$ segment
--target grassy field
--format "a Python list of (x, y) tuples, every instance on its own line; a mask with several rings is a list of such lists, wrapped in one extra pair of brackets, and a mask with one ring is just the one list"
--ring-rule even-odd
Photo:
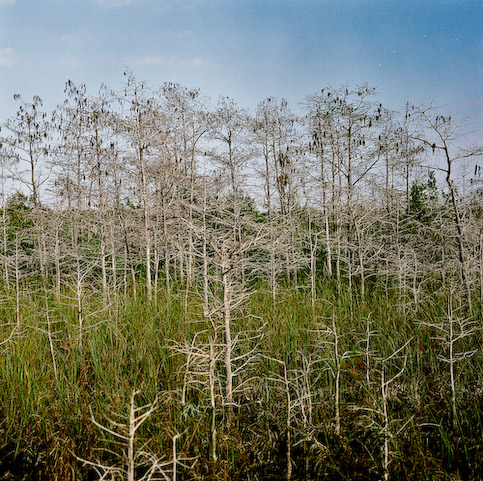
[(275, 302), (262, 281), (253, 287), (251, 296), (236, 309), (232, 319), (234, 386), (233, 404), (226, 404), (226, 367), (224, 363), (224, 335), (217, 320), (205, 318), (197, 285), (187, 293), (177, 285), (168, 298), (161, 289), (152, 303), (146, 302), (142, 290), (112, 293), (110, 304), (104, 307), (95, 285), (84, 288), (84, 323), (81, 331), (73, 293), (65, 289), (57, 300), (46, 286), (22, 285), (20, 319), (16, 324), (15, 291), (4, 284), (1, 288), (0, 367), (0, 479), (162, 479), (227, 479), (231, 480), (320, 479), (478, 480), (483, 466), (483, 366), (479, 307), (469, 316), (457, 296), (443, 290), (424, 292), (417, 303), (405, 294), (374, 282), (366, 286), (367, 294), (362, 301), (355, 285), (350, 296), (347, 286), (330, 280), (318, 283), (315, 310), (307, 289), (283, 285)]

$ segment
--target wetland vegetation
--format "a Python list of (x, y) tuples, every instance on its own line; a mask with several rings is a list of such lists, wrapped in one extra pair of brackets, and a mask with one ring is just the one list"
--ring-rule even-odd
[(483, 466), (483, 356), (482, 349), (483, 263), (483, 225), (480, 183), (481, 148), (468, 145), (451, 118), (429, 107), (407, 105), (402, 114), (385, 110), (369, 86), (326, 88), (308, 98), (296, 116), (285, 101), (268, 97), (250, 114), (225, 97), (213, 106), (200, 92), (169, 83), (154, 90), (127, 73), (124, 90), (115, 93), (104, 87), (92, 97), (83, 85), (66, 84), (66, 99), (51, 116), (43, 112), (41, 99), (26, 102), (19, 96), (18, 116), (7, 120), (1, 132), (0, 301), (0, 479), (75, 480), (414, 480), (478, 480)]

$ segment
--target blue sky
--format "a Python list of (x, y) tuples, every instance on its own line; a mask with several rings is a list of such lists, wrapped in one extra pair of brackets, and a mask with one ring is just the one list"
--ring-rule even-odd
[(215, 100), (221, 95), (233, 97), (240, 105), (254, 110), (259, 102), (268, 96), (285, 97), (294, 109), (307, 96), (328, 85), (335, 87), (367, 83), (377, 88), (378, 97), (388, 109), (402, 110), (406, 101), (427, 104), (433, 100), (456, 119), (469, 117), (471, 130), (483, 131), (483, 0), (150, 0), (0, 0), (0, 123), (16, 111), (13, 93), (20, 93), (26, 101), (36, 94), (43, 98), (48, 109), (63, 101), (64, 82), (69, 79), (76, 83), (85, 82), (91, 94), (103, 83), (114, 89), (120, 89), (124, 80), (123, 72), (128, 66), (138, 79), (154, 86), (170, 81), (201, 89), (202, 93)]

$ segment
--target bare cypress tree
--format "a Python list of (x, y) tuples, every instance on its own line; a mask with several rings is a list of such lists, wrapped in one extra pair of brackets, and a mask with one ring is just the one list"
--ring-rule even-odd
[[(351, 294), (356, 265), (356, 256), (362, 251), (357, 247), (360, 240), (355, 225), (356, 186), (363, 186), (364, 182), (369, 179), (369, 174), (380, 161), (383, 148), (378, 142), (376, 132), (384, 111), (381, 104), (377, 105), (371, 101), (374, 89), (365, 85), (350, 89), (345, 85), (339, 89), (325, 88), (319, 93), (308, 98), (306, 104), (309, 109), (308, 122), (310, 137), (309, 152), (314, 153), (319, 162), (322, 196), (322, 206), (326, 229), (326, 243), (330, 242), (327, 207), (327, 163), (332, 167), (332, 202), (335, 210), (336, 242), (335, 251), (337, 276), (340, 277), (340, 260), (341, 244), (345, 244), (347, 275)], [(359, 256), (359, 275), (363, 285), (363, 262)], [(342, 242), (340, 227), (341, 223), (345, 224), (345, 242)]]
[[(254, 333), (241, 327), (241, 322), (247, 315), (244, 311), (244, 307), (252, 292), (246, 284), (263, 270), (258, 259), (254, 258), (247, 253), (259, 249), (266, 235), (265, 226), (254, 222), (252, 212), (244, 205), (240, 205), (241, 216), (237, 219), (234, 209), (232, 196), (209, 195), (209, 191), (205, 189), (209, 196), (197, 210), (195, 219), (196, 223), (191, 227), (201, 243), (198, 255), (202, 256), (204, 281), (203, 295), (205, 316), (213, 326), (213, 339), (218, 339), (218, 332), (222, 332), (222, 337), (224, 376), (224, 405), (227, 410), (228, 422), (233, 420), (233, 408), (237, 402), (236, 398), (243, 390), (258, 347), (259, 332)], [(243, 234), (241, 238), (233, 236), (239, 232)], [(241, 230), (234, 230), (235, 226)]]
[(240, 215), (241, 217), (243, 170), (251, 156), (252, 152), (247, 148), (247, 114), (243, 110), (239, 109), (233, 100), (226, 98), (222, 98), (218, 103), (217, 107), (212, 117), (210, 125), (210, 137), (215, 141), (219, 143), (219, 147), (212, 150), (210, 156), (215, 163), (223, 169), (223, 175), (226, 180), (233, 206), (233, 236), (234, 242), (240, 242), (241, 236)]
[(277, 173), (278, 168), (277, 159), (278, 157), (277, 150), (280, 144), (277, 142), (278, 134), (278, 126), (279, 107), (276, 99), (270, 97), (259, 104), (253, 123), (253, 127), (254, 137), (259, 151), (259, 155), (263, 158), (263, 163), (260, 167), (260, 174), (263, 180), (265, 195), (265, 206), (267, 210), (269, 229), (269, 253), (270, 257), (269, 268), (269, 280), (272, 299), (272, 303), (276, 300), (278, 289), (278, 277), (283, 268), (281, 261), (282, 256), (287, 252), (282, 253), (283, 247), (281, 244), (287, 244), (283, 240), (285, 232), (280, 226), (280, 216), (276, 198), (277, 194)]
[[(216, 142), (214, 147), (210, 152), (210, 157), (216, 166), (220, 168), (220, 186), (222, 190), (221, 194), (229, 199), (227, 215), (229, 215), (232, 228), (232, 235), (234, 246), (229, 248), (239, 256), (243, 255), (244, 249), (240, 248), (243, 239), (242, 220), (245, 193), (243, 187), (246, 166), (252, 155), (252, 151), (247, 141), (247, 134), (248, 118), (246, 112), (238, 108), (235, 102), (228, 98), (221, 98), (216, 109), (211, 116), (209, 137)], [(244, 264), (240, 258), (242, 280), (244, 276)]]
[(34, 225), (32, 233), (42, 277), (45, 277), (45, 252), (46, 248), (44, 236), (43, 219), (41, 208), (40, 190), (49, 177), (49, 172), (42, 165), (49, 154), (50, 148), (49, 144), (51, 128), (51, 124), (46, 112), (41, 110), (43, 103), (40, 97), (34, 96), (31, 102), (26, 102), (17, 94), (13, 97), (20, 102), (16, 116), (7, 120), (6, 126), (10, 133), (5, 139), (6, 144), (10, 146), (17, 161), (17, 168), (13, 170), (14, 177), (26, 187), (29, 193), (33, 208), (31, 215)]
[(330, 184), (330, 167), (334, 168), (334, 164), (331, 159), (333, 158), (335, 152), (333, 148), (333, 130), (332, 119), (330, 113), (327, 109), (322, 96), (316, 95), (306, 98), (305, 106), (309, 111), (306, 117), (309, 137), (308, 140), (308, 152), (314, 154), (317, 165), (315, 166), (319, 189), (316, 195), (321, 195), (321, 203), (317, 198), (315, 206), (321, 206), (322, 212), (322, 218), (326, 253), (325, 268), (328, 276), (332, 276), (332, 251), (330, 225), (331, 218), (329, 209), (331, 204), (335, 203), (335, 198), (330, 198), (330, 194), (332, 190)]
[(474, 343), (469, 342), (481, 329), (477, 320), (460, 315), (462, 310), (452, 306), (455, 302), (454, 293), (450, 292), (445, 316), (436, 322), (420, 323), (434, 329), (433, 339), (439, 343), (442, 351), (438, 355), (438, 359), (448, 366), (451, 409), (454, 427), (458, 425), (458, 378), (463, 378), (462, 369), (457, 373), (457, 368), (464, 360), (468, 360), (478, 353), (479, 349)]
[(109, 106), (108, 92), (104, 89), (100, 91), (97, 98), (88, 97), (84, 83), (78, 87), (68, 80), (65, 90), (68, 98), (58, 108), (55, 116), (57, 128), (62, 141), (56, 150), (52, 165), (56, 171), (55, 192), (67, 207), (72, 218), (73, 240), (82, 234), (80, 219), (83, 212), (96, 212), (98, 219), (93, 225), (99, 235), (100, 259), (102, 279), (103, 304), (107, 305), (109, 296), (107, 268), (107, 232), (110, 222), (107, 217), (107, 210), (106, 185), (111, 179), (108, 169), (114, 155), (111, 134), (106, 132)]
[(88, 200), (90, 163), (88, 131), (89, 131), (90, 114), (85, 84), (77, 86), (68, 80), (64, 90), (67, 96), (63, 104), (59, 105), (54, 115), (55, 127), (60, 137), (61, 141), (55, 150), (55, 155), (52, 162), (56, 174), (55, 186), (58, 193), (64, 200), (68, 209), (75, 209), (79, 214), (89, 206)]
[(453, 171), (455, 162), (474, 157), (483, 153), (483, 147), (462, 148), (457, 145), (461, 135), (458, 128), (453, 125), (451, 116), (437, 115), (433, 114), (432, 107), (427, 108), (419, 108), (418, 113), (428, 129), (427, 136), (419, 136), (415, 137), (422, 142), (426, 147), (431, 149), (433, 153), (441, 153), (446, 166), (441, 169), (445, 174), (445, 179), (449, 194), (449, 198), (453, 213), (453, 220), (456, 231), (456, 239), (458, 250), (458, 256), (460, 268), (460, 277), (464, 288), (468, 311), (471, 314), (472, 308), (471, 290), (466, 257), (465, 236), (459, 203), (459, 197), (455, 183), (453, 179)]
[(159, 97), (149, 90), (142, 82), (138, 82), (132, 73), (126, 71), (127, 82), (123, 92), (118, 98), (120, 105), (124, 109), (118, 116), (113, 113), (111, 120), (114, 129), (124, 138), (125, 145), (125, 158), (134, 168), (135, 176), (134, 185), (142, 217), (142, 236), (144, 247), (144, 255), (146, 294), (149, 301), (153, 300), (152, 275), (152, 200), (154, 191), (151, 160), (157, 150), (160, 138), (159, 132), (163, 129), (160, 124), (163, 120), (162, 111), (158, 107)]
[(6, 127), (11, 134), (4, 140), (12, 149), (16, 158), (20, 165), (20, 170), (16, 172), (16, 178), (26, 186), (31, 196), (32, 202), (35, 208), (40, 207), (41, 203), (40, 196), (40, 189), (47, 179), (48, 175), (42, 171), (41, 161), (48, 155), (49, 149), (48, 143), (51, 127), (46, 113), (41, 110), (43, 103), (40, 97), (34, 96), (32, 102), (25, 102), (18, 93), (13, 97), (20, 102), (16, 116), (7, 120)]
[(7, 189), (6, 185), (8, 168), (13, 157), (12, 152), (0, 141), (0, 174), (1, 178), (0, 183), (1, 187), (2, 207), (2, 214), (1, 218), (2, 226), (2, 255), (3, 277), (8, 288), (11, 281), (9, 279), (10, 275), (8, 249), (8, 227), (7, 204)]
[(286, 100), (280, 100), (270, 97), (259, 104), (253, 124), (254, 137), (264, 164), (259, 168), (263, 181), (265, 193), (265, 200), (270, 228), (270, 284), (273, 302), (276, 298), (278, 285), (278, 276), (284, 267), (288, 280), (291, 275), (296, 282), (297, 259), (296, 252), (296, 223), (292, 216), (294, 210), (297, 206), (296, 201), (297, 178), (296, 178), (299, 143), (296, 117), (289, 108)]
[[(106, 307), (110, 299), (107, 270), (108, 246), (108, 228), (113, 222), (109, 215), (107, 194), (109, 190), (111, 177), (108, 171), (108, 166), (113, 164), (113, 141), (109, 138), (112, 134), (107, 128), (110, 115), (110, 105), (109, 92), (104, 89), (99, 92), (98, 98), (88, 100), (89, 116), (89, 155), (92, 164), (90, 176), (92, 181), (89, 198), (95, 198), (95, 202), (99, 240), (103, 303)], [(115, 276), (115, 250), (111, 249), (112, 270)], [(91, 194), (91, 190), (95, 192), (95, 196)]]
[[(200, 145), (207, 131), (207, 109), (198, 89), (187, 89), (178, 84), (166, 83), (162, 90), (167, 121), (165, 148), (166, 146), (166, 158), (170, 165), (165, 180), (177, 181), (183, 187), (179, 194), (182, 208), (188, 209), (187, 217), (192, 220), (193, 213), (192, 209), (195, 201), (196, 183), (198, 172), (198, 160)], [(194, 279), (194, 255), (193, 234), (189, 227), (187, 231), (186, 288), (187, 294)], [(165, 182), (164, 192), (169, 195), (170, 183)], [(162, 219), (166, 219), (166, 211), (164, 211)]]

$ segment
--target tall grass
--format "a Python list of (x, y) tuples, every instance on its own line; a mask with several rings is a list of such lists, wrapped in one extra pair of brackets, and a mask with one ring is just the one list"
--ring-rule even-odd
[[(387, 399), (392, 437), (389, 468), (390, 479), (478, 479), (483, 461), (483, 362), (481, 350), (458, 365), (458, 421), (452, 420), (447, 369), (439, 357), (442, 353), (427, 323), (445, 317), (449, 294), (441, 291), (423, 297), (418, 305), (401, 305), (401, 297), (376, 284), (368, 286), (364, 301), (329, 280), (318, 284), (317, 303), (313, 312), (309, 292), (284, 286), (274, 304), (267, 287), (259, 284), (235, 321), (235, 332), (263, 328), (263, 336), (256, 345), (256, 359), (241, 377), (246, 386), (236, 401), (234, 423), (227, 424), (220, 392), (217, 396), (218, 447), (216, 460), (210, 456), (210, 422), (209, 392), (200, 386), (188, 389), (187, 404), (181, 405), (180, 394), (186, 357), (170, 349), (173, 343), (190, 342), (196, 332), (210, 329), (210, 323), (203, 319), (202, 303), (195, 291), (189, 293), (186, 307), (184, 286), (167, 294), (160, 290), (155, 303), (147, 303), (141, 289), (137, 294), (117, 292), (110, 308), (102, 309), (102, 296), (94, 287), (86, 293), (85, 311), (88, 315), (83, 334), (83, 342), (80, 346), (76, 309), (66, 290), (58, 301), (41, 287), (22, 287), (21, 324), (10, 341), (0, 346), (0, 455), (0, 472), (5, 480), (28, 475), (29, 479), (92, 479), (93, 470), (78, 459), (98, 459), (113, 464), (120, 460), (111, 452), (121, 448), (108, 433), (99, 431), (90, 417), (107, 426), (114, 414), (126, 414), (132, 391), (140, 391), (138, 402), (144, 405), (159, 397), (159, 407), (139, 430), (139, 443), (160, 458), (171, 459), (173, 435), (179, 434), (178, 455), (191, 459), (192, 469), (179, 467), (178, 479), (282, 479), (287, 473), (286, 459), (287, 443), (292, 442), (292, 479), (379, 479), (383, 476), (380, 385), (383, 361), (407, 342), (407, 348), (384, 366), (386, 376), (394, 375), (405, 365), (404, 373), (389, 387)], [(0, 340), (9, 337), (15, 317), (15, 295), (2, 285), (0, 313)], [(341, 430), (337, 435), (334, 426), (335, 365), (340, 369)], [(325, 330), (334, 319), (341, 342), (338, 351), (346, 354), (338, 365)], [(465, 349), (480, 349), (478, 334), (466, 340)], [(365, 351), (368, 325), (371, 331), (370, 352)], [(222, 384), (224, 373), (221, 363), (216, 378)], [(280, 383), (283, 365), (286, 369), (287, 384)], [(287, 429), (289, 407), (292, 419)], [(48, 334), (47, 307), (51, 330)]]

